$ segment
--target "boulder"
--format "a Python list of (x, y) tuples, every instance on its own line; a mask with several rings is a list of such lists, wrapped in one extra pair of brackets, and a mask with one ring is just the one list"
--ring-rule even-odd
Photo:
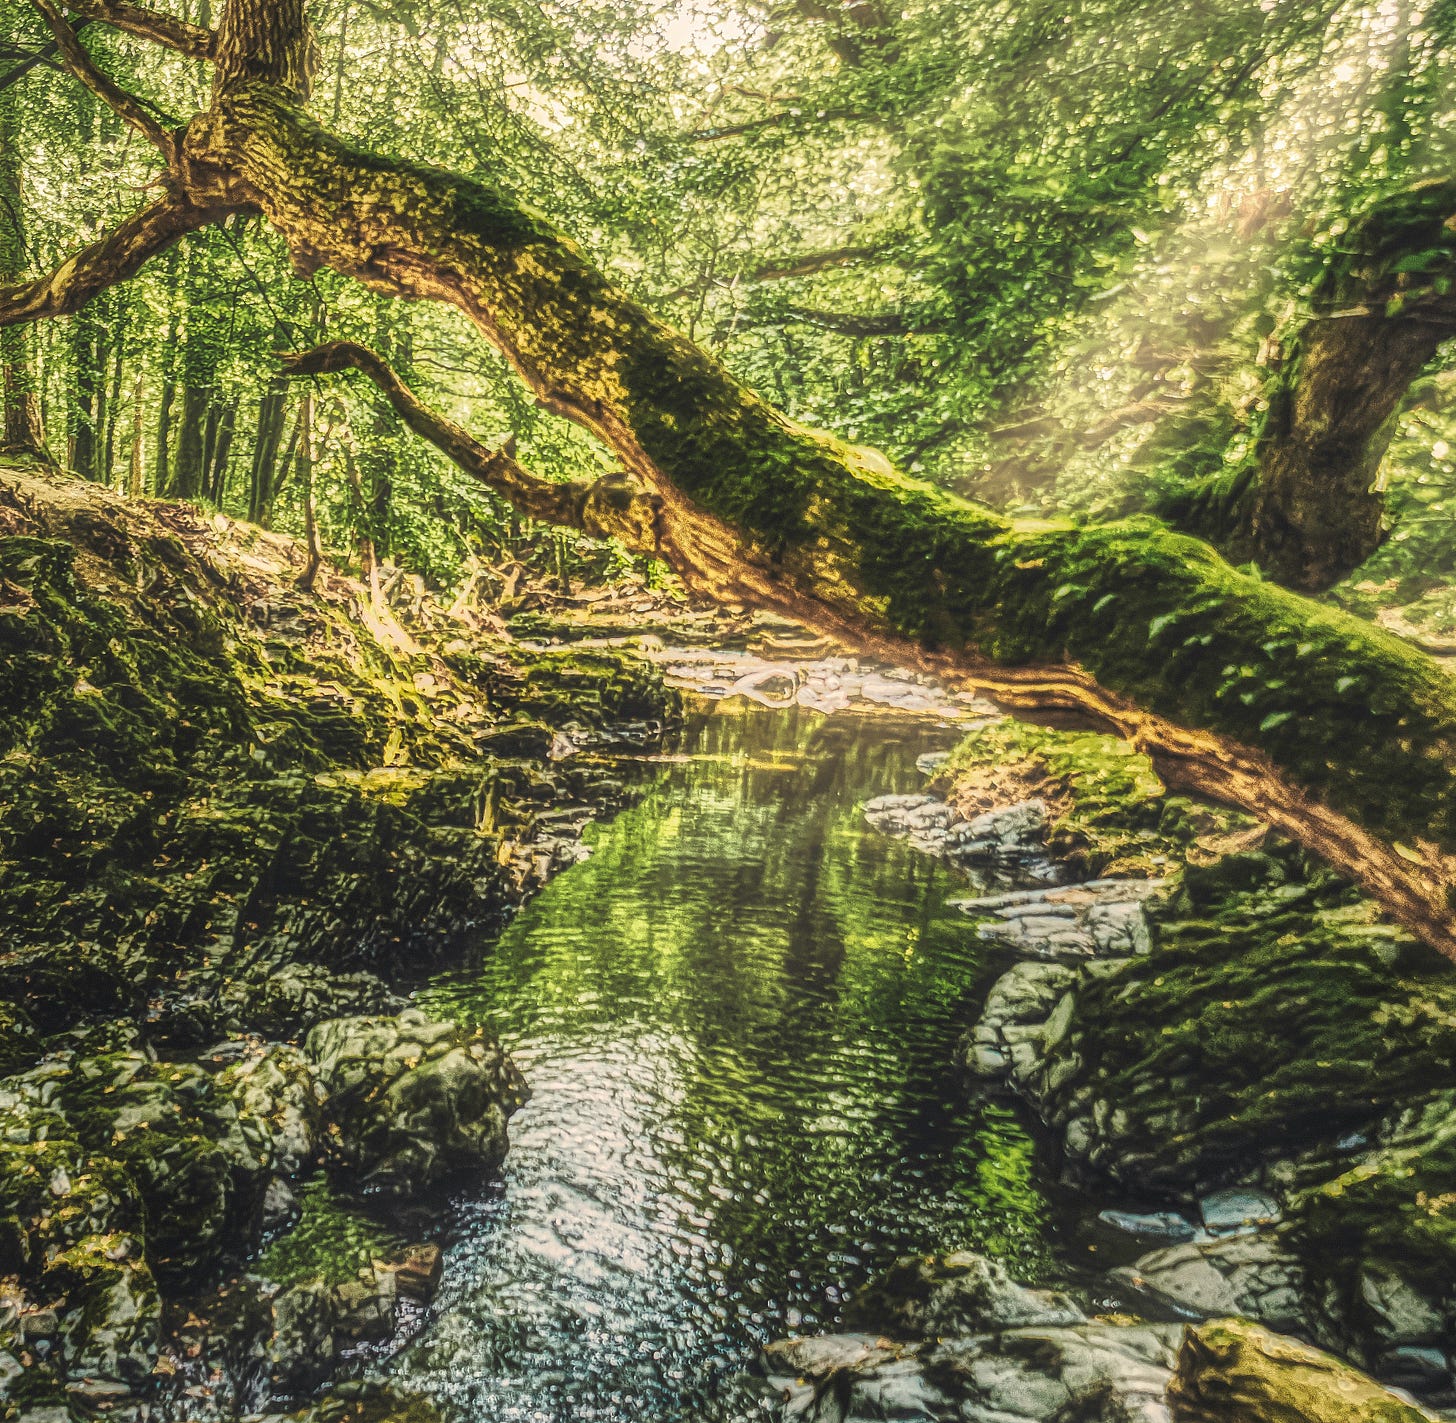
[(1364, 1423), (1435, 1423), (1437, 1416), (1414, 1403), (1408, 1396), (1384, 1387), (1329, 1354), (1244, 1321), (1220, 1320), (1188, 1329), (1167, 1394), (1175, 1423)]
[(883, 1419), (984, 1420), (988, 1423), (1043, 1423), (1052, 1419), (1075, 1419), (1080, 1423), (1170, 1423), (1163, 1395), (1176, 1357), (1180, 1327), (1090, 1321), (1066, 1326), (1036, 1326), (937, 1342), (895, 1344), (872, 1335), (848, 1335), (771, 1344), (764, 1352), (763, 1365), (771, 1385), (780, 1390), (781, 1418), (826, 1423), (865, 1423)]
[(1306, 1282), (1303, 1266), (1277, 1233), (1222, 1237), (1176, 1245), (1144, 1255), (1134, 1265), (1114, 1271), (1112, 1278), (1133, 1293), (1186, 1316), (1200, 1319), (1235, 1314), (1258, 1320), (1278, 1330), (1301, 1329), (1307, 1326), (1302, 1300)]
[(1069, 1295), (1018, 1284), (1000, 1263), (973, 1252), (963, 1251), (942, 1256), (905, 1257), (859, 1293), (846, 1311), (846, 1322), (853, 1327), (872, 1329), (896, 1339), (921, 1339), (939, 1336), (964, 1336), (1032, 1325), (1068, 1325), (1085, 1321), (1085, 1315)]
[(306, 1050), (328, 1095), (325, 1109), (331, 1121), (330, 1155), (363, 1192), (397, 1198), (409, 1197), (437, 1185), (458, 1172), (488, 1173), (498, 1168), (506, 1153), (508, 1117), (527, 1100), (524, 1080), (496, 1043), (481, 1030), (433, 1021), (415, 1009), (394, 1016), (344, 1018), (320, 1024), (307, 1036)]

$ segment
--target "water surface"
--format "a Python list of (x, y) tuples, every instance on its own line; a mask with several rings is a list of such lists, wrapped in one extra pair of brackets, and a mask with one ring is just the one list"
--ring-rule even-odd
[(732, 701), (691, 719), (637, 806), (594, 832), (592, 857), (549, 884), (474, 970), (438, 982), (425, 997), (431, 1011), (483, 1022), (496, 1031), (528, 1077), (534, 1098), (515, 1119), (503, 1183), (453, 1202), (445, 1283), (426, 1329), (393, 1366), (400, 1380), (479, 1420), (670, 1420), (743, 1416), (742, 1374), (759, 1343), (833, 1326), (845, 1296), (899, 1254), (965, 1246), (987, 1250), (1034, 1274), (1046, 1266), (1052, 1211), (1035, 1184), (1031, 1139), (1008, 1105), (970, 1102), (952, 1066), (954, 1045), (988, 976), (974, 928), (944, 902), (968, 891), (965, 878), (866, 827), (857, 806), (872, 795), (918, 789), (917, 756), (953, 745), (957, 733), (925, 717), (768, 710)]

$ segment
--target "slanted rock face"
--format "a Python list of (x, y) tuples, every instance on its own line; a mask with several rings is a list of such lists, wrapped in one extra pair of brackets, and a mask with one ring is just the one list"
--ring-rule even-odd
[(1168, 1392), (1175, 1423), (1332, 1423), (1435, 1423), (1436, 1415), (1420, 1407), (1406, 1396), (1381, 1386), (1335, 1358), (1316, 1349), (1240, 1320), (1219, 1320), (1188, 1330)]
[(524, 1080), (496, 1044), (481, 1031), (432, 1021), (415, 1009), (396, 1016), (348, 1018), (322, 1024), (309, 1034), (305, 1047), (329, 1096), (325, 1107), (337, 1130), (329, 1144), (335, 1162), (349, 1172), (363, 1191), (399, 1198), (417, 1195), (460, 1171), (490, 1172), (499, 1167), (507, 1147), (507, 1118), (527, 1100)]

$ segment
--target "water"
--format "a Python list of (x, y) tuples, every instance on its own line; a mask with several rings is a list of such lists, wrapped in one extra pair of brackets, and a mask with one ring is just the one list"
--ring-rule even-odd
[(426, 1329), (393, 1366), (398, 1380), (481, 1422), (738, 1418), (752, 1410), (740, 1380), (759, 1343), (833, 1327), (845, 1296), (900, 1254), (966, 1246), (990, 1251), (1030, 1274), (1046, 1273), (1053, 1210), (1037, 1186), (1031, 1138), (1008, 1105), (970, 1102), (953, 1066), (953, 1047), (988, 977), (974, 929), (943, 902), (968, 890), (964, 878), (865, 827), (856, 807), (871, 795), (919, 789), (916, 756), (954, 744), (955, 734), (927, 718), (817, 714), (725, 703), (691, 721), (641, 802), (595, 834), (592, 858), (560, 876), (528, 907), (478, 969), (438, 982), (425, 998), (431, 1011), (486, 1023), (497, 1032), (529, 1078), (534, 1098), (514, 1120), (504, 1182), (452, 1203), (445, 1282)]

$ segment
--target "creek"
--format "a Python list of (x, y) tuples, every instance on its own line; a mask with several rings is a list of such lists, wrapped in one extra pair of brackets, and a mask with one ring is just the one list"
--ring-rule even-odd
[(1015, 1107), (970, 1095), (954, 1064), (955, 1045), (994, 968), (972, 925), (945, 902), (975, 890), (963, 874), (867, 827), (858, 807), (869, 797), (921, 788), (917, 757), (953, 746), (959, 733), (932, 715), (768, 709), (736, 698), (693, 712), (664, 754), (639, 767), (644, 791), (632, 808), (588, 833), (591, 857), (555, 879), (470, 969), (438, 980), (420, 997), (428, 1012), (481, 1022), (497, 1034), (525, 1073), (534, 1096), (512, 1122), (510, 1153), (500, 1183), (457, 1195), (447, 1208), (445, 1282), (421, 1329), (390, 1365), (396, 1380), (475, 1420), (727, 1420), (757, 1411), (745, 1374), (758, 1346), (774, 1337), (833, 1329), (847, 1296), (900, 1254), (965, 1247), (993, 1253), (1026, 1278), (1060, 1274), (1061, 1208), (1040, 1182), (1033, 1139)]

